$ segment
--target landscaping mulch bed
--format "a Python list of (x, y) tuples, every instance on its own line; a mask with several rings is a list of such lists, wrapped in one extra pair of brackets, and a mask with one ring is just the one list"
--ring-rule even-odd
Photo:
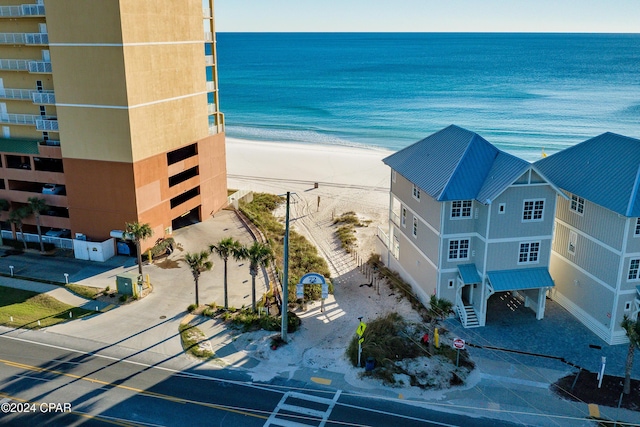
[[(598, 385), (597, 373), (582, 370), (578, 373), (569, 375), (560, 379), (551, 387), (552, 391), (566, 399), (605, 406), (612, 407), (618, 407), (620, 396), (623, 390), (624, 378), (620, 377), (605, 375), (600, 389)], [(635, 411), (640, 411), (640, 380), (631, 379), (631, 394), (623, 396), (622, 403), (620, 407)]]

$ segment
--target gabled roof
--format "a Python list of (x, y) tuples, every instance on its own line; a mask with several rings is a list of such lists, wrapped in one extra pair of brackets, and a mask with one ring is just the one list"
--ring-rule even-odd
[(545, 158), (538, 161), (533, 165), (558, 187), (624, 216), (631, 217), (640, 217), (640, 200), (639, 196), (640, 174), (640, 140), (607, 132)]
[(476, 133), (467, 130), (454, 125), (451, 125), (385, 158), (383, 162), (438, 201), (466, 200), (475, 199), (482, 203), (493, 200), (532, 166), (526, 161), (501, 151)]

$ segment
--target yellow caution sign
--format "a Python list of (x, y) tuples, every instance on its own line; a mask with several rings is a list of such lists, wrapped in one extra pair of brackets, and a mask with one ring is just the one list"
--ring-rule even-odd
[(363, 334), (366, 328), (366, 324), (364, 322), (360, 322), (360, 323), (356, 331), (356, 334), (361, 337), (362, 337)]
[(364, 342), (364, 338), (362, 337), (360, 338), (359, 338), (358, 342), (360, 345)]

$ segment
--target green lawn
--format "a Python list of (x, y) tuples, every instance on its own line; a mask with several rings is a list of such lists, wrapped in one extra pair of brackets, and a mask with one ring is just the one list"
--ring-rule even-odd
[[(37, 293), (13, 288), (0, 286), (0, 325), (33, 329), (50, 326), (70, 320), (69, 313), (72, 313), (72, 320), (95, 313), (92, 311), (66, 305), (47, 295)], [(13, 316), (13, 322), (10, 320)]]

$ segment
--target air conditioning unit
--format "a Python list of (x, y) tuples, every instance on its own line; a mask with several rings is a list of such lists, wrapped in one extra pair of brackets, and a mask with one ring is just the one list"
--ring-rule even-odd
[(81, 233), (75, 233), (75, 239), (77, 240), (86, 241), (86, 235), (85, 235)]

